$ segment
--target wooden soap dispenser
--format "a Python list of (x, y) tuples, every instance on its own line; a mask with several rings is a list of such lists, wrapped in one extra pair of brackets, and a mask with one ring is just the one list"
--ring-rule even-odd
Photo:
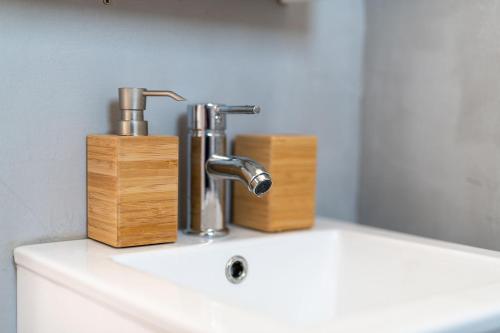
[(175, 242), (177, 238), (178, 220), (178, 136), (148, 136), (148, 125), (144, 118), (147, 96), (165, 96), (181, 102), (184, 98), (171, 91), (153, 91), (142, 88), (119, 88), (119, 103), (121, 118), (117, 135), (91, 135), (87, 137), (87, 213), (88, 237), (115, 247), (123, 247)]

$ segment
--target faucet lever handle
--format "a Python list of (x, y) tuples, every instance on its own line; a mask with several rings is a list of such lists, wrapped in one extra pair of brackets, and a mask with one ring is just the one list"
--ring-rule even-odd
[(224, 105), (219, 105), (217, 109), (218, 112), (228, 114), (256, 114), (260, 113), (260, 107), (255, 105), (232, 106)]

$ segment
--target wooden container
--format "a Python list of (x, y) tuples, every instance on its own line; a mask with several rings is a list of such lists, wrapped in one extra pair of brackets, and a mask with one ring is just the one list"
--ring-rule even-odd
[(94, 135), (87, 137), (87, 171), (88, 237), (115, 247), (123, 247), (173, 242), (177, 240), (178, 218), (178, 138), (174, 136), (136, 136)]
[(248, 157), (253, 159), (264, 165), (271, 175), (273, 183), (270, 192), (260, 198), (253, 197), (246, 188), (240, 184), (235, 184), (233, 188), (233, 223), (246, 227), (268, 232), (273, 232), (313, 227), (315, 217), (316, 160), (317, 140), (315, 136), (289, 135), (241, 135), (235, 138), (234, 150), (236, 155)]

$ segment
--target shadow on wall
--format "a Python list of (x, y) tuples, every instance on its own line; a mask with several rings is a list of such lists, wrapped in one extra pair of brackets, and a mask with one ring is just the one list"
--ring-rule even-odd
[(176, 135), (179, 136), (179, 179), (178, 177), (179, 185), (178, 189), (179, 193), (178, 197), (179, 199), (179, 210), (178, 214), (179, 228), (183, 229), (186, 227), (187, 195), (187, 167), (188, 169), (187, 160), (187, 151), (188, 123), (188, 119), (187, 112), (179, 116), (177, 120), (177, 131)]
[(108, 111), (108, 134), (116, 134), (118, 133), (121, 119), (121, 112), (119, 108), (119, 104), (118, 100), (115, 100), (110, 103), (109, 102)]
[[(290, 33), (307, 34), (309, 27), (310, 5), (306, 3), (302, 4), (282, 5), (275, 0), (142, 0), (110, 0), (110, 4), (105, 4), (103, 0), (90, 0), (9, 0), (1, 6), (11, 3), (17, 6), (55, 6), (62, 10), (79, 10), (86, 11), (98, 9), (106, 15), (112, 15), (122, 18), (128, 18), (133, 22), (136, 18), (142, 20), (146, 17), (158, 21), (171, 20), (186, 22), (186, 30), (190, 29), (191, 24), (201, 24), (226, 27), (235, 25), (248, 27), (257, 30), (274, 30), (285, 29)], [(165, 31), (167, 35), (173, 32)], [(137, 35), (130, 38), (139, 38)]]

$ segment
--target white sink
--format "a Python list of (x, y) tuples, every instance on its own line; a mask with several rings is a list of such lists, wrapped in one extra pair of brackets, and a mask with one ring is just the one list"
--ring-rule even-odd
[[(195, 237), (181, 235), (177, 244), (122, 249), (114, 249), (90, 240), (74, 241), (28, 246), (16, 249), (15, 258), (18, 268), (18, 332), (176, 332), (343, 332), (491, 332), (500, 329), (500, 255), (496, 252), (473, 248), (319, 218), (313, 230), (276, 234), (265, 234), (233, 227), (230, 236), (213, 241), (204, 241)], [(240, 284), (232, 284), (226, 279), (225, 268), (227, 262), (234, 254), (244, 257), (248, 264), (248, 275)]]

